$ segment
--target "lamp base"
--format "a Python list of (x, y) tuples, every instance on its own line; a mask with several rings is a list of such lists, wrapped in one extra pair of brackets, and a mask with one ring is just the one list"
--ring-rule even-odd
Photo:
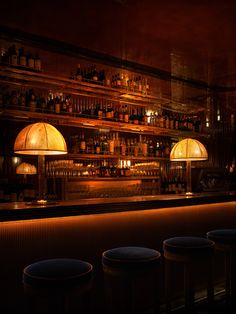
[(57, 201), (47, 200), (41, 199), (39, 200), (34, 200), (30, 202), (27, 202), (26, 205), (35, 205), (42, 206), (53, 205), (58, 203)]

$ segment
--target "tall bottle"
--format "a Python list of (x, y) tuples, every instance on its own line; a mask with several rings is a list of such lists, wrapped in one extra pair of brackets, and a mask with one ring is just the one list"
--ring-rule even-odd
[(27, 66), (27, 60), (26, 55), (24, 49), (24, 47), (23, 47), (19, 49), (19, 65), (25, 67)]
[(9, 47), (9, 60), (10, 64), (14, 65), (12, 66), (17, 66), (18, 64), (18, 57), (16, 49), (16, 47), (13, 43), (13, 45)]
[(39, 52), (36, 52), (34, 60), (34, 66), (35, 70), (40, 71), (41, 71), (41, 59), (39, 55)]
[(80, 138), (79, 149), (80, 153), (86, 153), (86, 142), (84, 134), (84, 132), (81, 132)]
[(78, 63), (77, 68), (75, 75), (75, 79), (79, 81), (82, 81), (82, 73), (80, 63), (79, 65)]

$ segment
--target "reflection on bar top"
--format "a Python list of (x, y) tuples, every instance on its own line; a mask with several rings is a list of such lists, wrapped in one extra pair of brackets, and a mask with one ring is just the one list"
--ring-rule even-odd
[(16, 202), (0, 203), (0, 214), (2, 210), (12, 210), (36, 208), (64, 207), (68, 206), (68, 207), (88, 205), (117, 204), (128, 203), (151, 202), (155, 202), (162, 201), (160, 202), (177, 200), (194, 199), (198, 199), (210, 197), (216, 197), (216, 203), (217, 201), (217, 197), (222, 196), (226, 196), (232, 197), (236, 196), (236, 191), (231, 191), (227, 193), (221, 193), (217, 192), (217, 193), (211, 192), (213, 193), (197, 193), (190, 196), (186, 196), (185, 194), (175, 194), (161, 195), (139, 196), (124, 197), (112, 198), (94, 198), (82, 199), (63, 201), (59, 201), (56, 203), (45, 205), (39, 205), (35, 206), (35, 204), (31, 204), (23, 202)]

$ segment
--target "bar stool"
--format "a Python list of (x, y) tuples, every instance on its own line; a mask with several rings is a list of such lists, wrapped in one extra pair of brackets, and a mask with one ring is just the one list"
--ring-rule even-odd
[(141, 314), (152, 313), (159, 313), (160, 302), (159, 298), (160, 292), (160, 267), (161, 253), (153, 249), (143, 247), (131, 246), (126, 247), (119, 247), (107, 250), (102, 255), (102, 261), (104, 273), (105, 293), (109, 313), (116, 314), (132, 314), (137, 313)]
[(207, 232), (207, 238), (213, 240), (216, 245), (216, 249), (224, 252), (225, 260), (225, 284), (226, 300), (227, 304), (231, 304), (236, 306), (236, 229), (218, 229)]
[[(88, 313), (87, 304), (89, 297), (89, 292), (92, 286), (93, 268), (91, 264), (77, 259), (58, 258), (54, 259), (49, 259), (36, 262), (25, 267), (23, 271), (23, 283), (26, 300), (26, 306), (29, 313), (61, 313)], [(82, 311), (86, 308), (86, 312)]]
[(165, 265), (165, 285), (166, 307), (166, 311), (168, 314), (171, 310), (170, 280), (171, 282), (170, 269), (171, 263), (182, 263), (184, 267), (184, 297), (185, 309), (186, 313), (192, 313), (194, 309), (195, 292), (194, 281), (196, 275), (200, 265), (200, 262), (208, 270), (207, 283), (207, 293), (209, 308), (212, 304), (214, 291), (213, 290), (213, 269), (214, 243), (213, 241), (204, 238), (198, 237), (190, 237), (187, 236), (183, 237), (175, 237), (164, 240), (163, 245)]

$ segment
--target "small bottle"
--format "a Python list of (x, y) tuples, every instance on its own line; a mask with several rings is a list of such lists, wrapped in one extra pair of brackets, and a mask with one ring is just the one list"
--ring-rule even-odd
[(75, 72), (75, 77), (74, 78), (79, 81), (82, 81), (82, 73), (80, 64), (78, 64), (77, 67), (76, 74)]
[(33, 56), (32, 53), (28, 53), (27, 58), (27, 63), (29, 68), (33, 68), (34, 70), (35, 66), (35, 61)]
[(79, 146), (80, 144), (80, 153), (85, 153), (86, 151), (86, 143), (83, 131), (81, 134), (80, 142)]
[(24, 47), (23, 47), (19, 49), (19, 62), (20, 66), (26, 67), (27, 65), (27, 59), (25, 54)]
[(16, 66), (18, 65), (18, 57), (16, 49), (16, 46), (13, 44), (9, 49), (9, 61), (11, 65)]
[(41, 71), (41, 60), (39, 56), (39, 54), (40, 53), (36, 52), (34, 62), (34, 66), (35, 70), (40, 71)]
[(34, 90), (35, 89), (30, 89), (29, 94), (29, 110), (33, 112), (36, 111), (37, 104), (36, 97)]

